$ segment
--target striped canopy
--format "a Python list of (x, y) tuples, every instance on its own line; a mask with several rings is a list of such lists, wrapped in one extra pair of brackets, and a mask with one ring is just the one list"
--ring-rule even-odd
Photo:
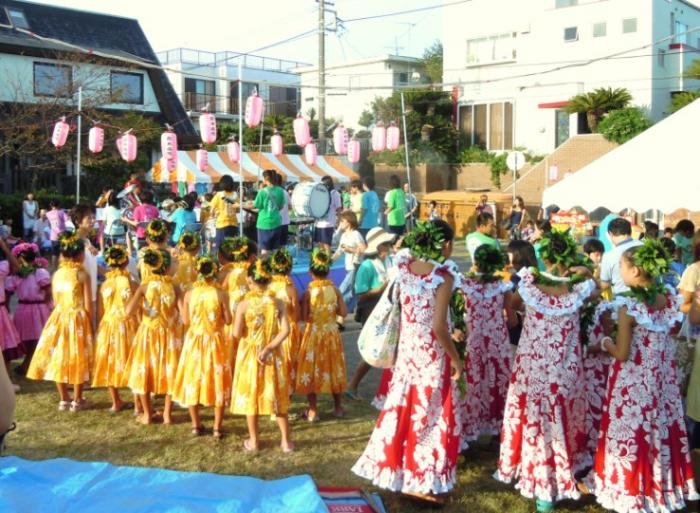
[[(310, 167), (306, 164), (302, 155), (292, 155), (286, 154), (275, 157), (272, 153), (260, 152), (242, 152), (242, 163), (243, 181), (250, 182), (257, 181), (265, 169), (275, 169), (288, 182), (310, 181), (317, 182), (324, 176), (331, 176), (335, 182), (343, 183), (358, 179), (359, 175), (354, 171), (346, 159), (333, 156), (318, 156), (316, 165)], [(239, 181), (239, 164), (231, 161), (225, 152), (208, 152), (208, 168), (204, 171), (200, 171), (195, 164), (195, 151), (178, 151), (178, 165), (176, 170), (169, 174), (165, 169), (165, 163), (163, 159), (159, 160), (147, 174), (147, 179), (152, 182), (172, 183), (176, 182), (199, 183), (217, 183), (223, 175), (230, 175), (235, 181)]]

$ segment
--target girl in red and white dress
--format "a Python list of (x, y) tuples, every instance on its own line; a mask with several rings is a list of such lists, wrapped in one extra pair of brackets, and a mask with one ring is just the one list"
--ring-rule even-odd
[(450, 337), (448, 316), (450, 299), (460, 280), (456, 265), (444, 261), (452, 252), (453, 230), (443, 220), (419, 224), (404, 240), (404, 245), (410, 249), (399, 252), (396, 257), (398, 272), (395, 289), (401, 308), (401, 328), (396, 360), (387, 398), (367, 447), (353, 468), (353, 472), (379, 487), (409, 495), (434, 504), (445, 503), (438, 494), (448, 493), (455, 484), (457, 459), (461, 441), (462, 411), (460, 386), (463, 364)]
[(465, 372), (467, 383), (467, 391), (465, 405), (463, 435), (466, 443), (476, 441), (482, 433), (497, 437), (500, 434), (506, 397), (511, 374), (512, 354), (504, 310), (506, 305), (512, 300), (513, 283), (501, 281), (495, 273), (503, 270), (508, 260), (507, 255), (501, 250), (488, 245), (481, 245), (474, 253), (476, 272), (469, 274), (463, 282), (462, 288), (465, 299), (468, 337), (466, 343)]
[(525, 316), (506, 401), (496, 479), (508, 483), (515, 481), (516, 487), (524, 497), (537, 499), (537, 511), (550, 511), (557, 500), (580, 497), (574, 475), (592, 464), (586, 448), (586, 433), (584, 425), (587, 406), (580, 338), (580, 310), (596, 288), (591, 278), (577, 283), (576, 276), (564, 277), (573, 272), (591, 274), (586, 268), (570, 268), (576, 255), (576, 242), (566, 233), (553, 231), (542, 238), (540, 252), (548, 271), (539, 273), (535, 268), (521, 270), (519, 287), (513, 298), (514, 310), (522, 300), (525, 306)]
[(617, 335), (614, 343), (610, 337), (603, 338), (602, 347), (615, 358), (609, 375), (607, 399), (600, 425), (600, 433), (594, 467), (586, 482), (603, 507), (622, 513), (664, 513), (685, 508), (684, 500), (698, 500), (683, 414), (683, 407), (675, 372), (675, 345), (669, 331), (681, 320), (680, 299), (661, 285), (661, 279), (668, 269), (668, 262), (661, 258), (665, 253), (659, 241), (647, 239), (643, 246), (633, 248), (624, 253), (620, 262), (621, 277), (631, 289), (631, 294), (615, 298), (616, 307)]

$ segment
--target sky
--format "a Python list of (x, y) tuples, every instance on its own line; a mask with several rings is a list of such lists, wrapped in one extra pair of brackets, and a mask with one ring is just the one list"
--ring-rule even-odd
[[(124, 16), (138, 19), (155, 52), (181, 47), (210, 51), (224, 50), (249, 52), (318, 27), (318, 3), (314, 0), (199, 0), (194, 2), (183, 0), (34, 0), (35, 2)], [(326, 40), (326, 61), (329, 65), (388, 53), (421, 57), (423, 50), (441, 37), (441, 9), (426, 11), (371, 20), (358, 21), (345, 24), (344, 30), (328, 34)], [(336, 10), (338, 18), (350, 19), (442, 4), (442, 0), (334, 0), (334, 6), (328, 6), (326, 10)], [(316, 64), (318, 55), (317, 35), (313, 33), (295, 41), (255, 53), (272, 57)], [(328, 23), (335, 17), (329, 12), (326, 17)]]

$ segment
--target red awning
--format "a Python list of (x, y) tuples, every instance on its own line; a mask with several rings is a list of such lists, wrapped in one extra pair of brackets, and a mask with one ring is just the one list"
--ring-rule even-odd
[(538, 104), (538, 108), (543, 109), (551, 109), (564, 108), (568, 106), (570, 101), (566, 100), (568, 101), (563, 101), (546, 103), (542, 103)]

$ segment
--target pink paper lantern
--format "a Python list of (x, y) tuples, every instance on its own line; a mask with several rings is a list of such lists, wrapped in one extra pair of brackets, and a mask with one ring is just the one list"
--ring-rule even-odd
[(279, 133), (275, 131), (271, 138), (271, 151), (274, 156), (279, 156), (283, 154), (284, 150), (284, 146), (283, 139)]
[(249, 127), (254, 128), (258, 126), (261, 122), (264, 108), (263, 101), (255, 90), (252, 95), (248, 97), (246, 104), (244, 120)]
[(104, 130), (98, 126), (94, 126), (89, 130), (88, 147), (91, 152), (95, 154), (99, 153), (103, 150), (104, 144)]
[(391, 151), (395, 151), (398, 149), (400, 142), (400, 131), (393, 121), (387, 130), (386, 144), (386, 148)]
[(347, 130), (342, 124), (335, 128), (333, 135), (333, 140), (335, 152), (339, 155), (344, 155), (347, 153), (348, 135)]
[(198, 169), (203, 172), (207, 170), (208, 164), (208, 152), (204, 149), (200, 149), (196, 151), (196, 164)]
[(293, 121), (293, 127), (295, 139), (296, 144), (301, 147), (305, 147), (309, 142), (311, 140), (311, 136), (309, 122), (300, 115)]
[(69, 131), (69, 125), (65, 121), (65, 116), (62, 116), (59, 121), (55, 124), (52, 136), (52, 142), (54, 146), (58, 149), (65, 145)]
[(136, 159), (137, 151), (137, 140), (130, 130), (118, 137), (116, 143), (117, 143), (117, 147), (122, 158), (124, 160), (128, 163), (132, 162)]
[(382, 122), (378, 122), (373, 129), (372, 134), (372, 150), (376, 152), (380, 152), (386, 150), (386, 144), (387, 134), (385, 126)]
[(177, 162), (178, 156), (177, 157), (178, 146), (177, 141), (177, 137), (175, 133), (171, 131), (165, 131), (161, 136), (161, 152), (163, 156), (167, 160), (171, 160)]
[(227, 145), (227, 153), (230, 160), (235, 163), (239, 162), (241, 154), (241, 151), (239, 143), (235, 141), (230, 141)]
[(349, 141), (347, 150), (347, 154), (349, 162), (354, 164), (359, 162), (361, 153), (360, 146), (360, 142), (354, 138)]
[(312, 166), (316, 165), (317, 159), (317, 148), (315, 143), (311, 139), (304, 149), (305, 161), (307, 165)]
[(206, 144), (212, 144), (216, 142), (217, 134), (217, 130), (216, 119), (214, 114), (205, 111), (200, 114), (199, 121), (200, 134), (202, 141)]

